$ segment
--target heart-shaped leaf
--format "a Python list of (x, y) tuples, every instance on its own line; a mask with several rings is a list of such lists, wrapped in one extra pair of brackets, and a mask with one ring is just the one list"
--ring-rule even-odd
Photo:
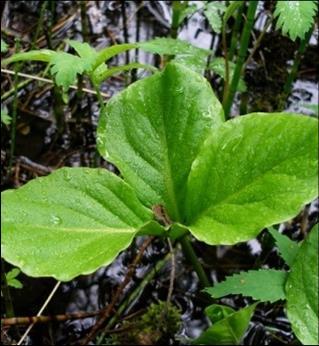
[(253, 238), (264, 228), (291, 219), (302, 209), (303, 205), (311, 201), (318, 195), (318, 121), (312, 118), (298, 115), (277, 113), (269, 114), (257, 113), (236, 118), (221, 125), (205, 143), (201, 151), (193, 164), (188, 183), (185, 214), (188, 218), (186, 223), (195, 237), (209, 244), (231, 244)]
[(102, 156), (116, 165), (125, 179), (136, 191), (142, 202), (148, 207), (158, 204), (163, 204), (170, 217), (173, 221), (182, 221), (180, 209), (184, 202), (186, 182), (192, 163), (197, 155), (202, 144), (213, 128), (217, 128), (223, 120), (223, 112), (220, 104), (214, 95), (210, 86), (204, 78), (181, 65), (174, 63), (169, 63), (163, 72), (158, 73), (135, 83), (111, 99), (101, 113), (98, 129), (98, 148)]
[(294, 332), (300, 341), (305, 345), (319, 345), (318, 328), (318, 242), (318, 224), (311, 232), (306, 240), (302, 244), (289, 273), (286, 284), (287, 313)]
[(113, 261), (120, 251), (129, 246), (136, 233), (153, 218), (152, 212), (141, 205), (133, 191), (125, 182), (115, 175), (103, 169), (79, 168), (63, 168), (46, 177), (33, 180), (17, 190), (8, 190), (2, 193), (2, 256), (9, 262), (19, 267), (29, 276), (51, 276), (63, 281), (69, 280), (81, 274), (88, 274), (103, 266), (107, 265)]

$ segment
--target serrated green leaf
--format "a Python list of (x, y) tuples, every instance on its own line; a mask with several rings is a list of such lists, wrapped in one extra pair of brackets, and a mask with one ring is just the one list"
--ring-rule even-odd
[(8, 46), (6, 42), (2, 39), (1, 40), (1, 53), (4, 53), (8, 51)]
[(50, 63), (51, 67), (50, 70), (55, 79), (56, 84), (62, 87), (64, 91), (67, 91), (69, 88), (75, 81), (77, 74), (81, 74), (85, 71), (86, 65), (83, 59), (77, 56), (68, 53), (62, 52), (58, 52), (50, 59)]
[(87, 43), (85, 42), (81, 42), (73, 40), (67, 40), (66, 42), (75, 50), (82, 59), (82, 64), (84, 68), (84, 70), (88, 72), (92, 71), (93, 67), (98, 56), (98, 52)]
[(174, 63), (169, 63), (163, 72), (157, 73), (152, 76), (136, 82), (110, 100), (101, 113), (97, 133), (98, 137), (97, 143), (100, 154), (118, 167), (126, 182), (133, 186), (140, 199), (146, 206), (150, 207), (156, 204), (164, 204), (169, 216), (176, 221), (181, 219), (180, 209), (184, 202), (186, 180), (190, 170), (192, 163), (198, 152), (200, 147), (210, 131), (221, 123), (223, 119), (223, 113), (221, 105), (214, 95), (209, 84), (204, 78), (181, 65)]
[[(196, 5), (194, 4), (192, 5), (186, 4), (186, 6), (185, 6), (179, 11), (178, 16), (177, 22), (177, 26), (180, 26), (184, 20), (188, 17), (192, 15), (198, 10)], [(175, 0), (174, 3), (177, 3)]]
[(271, 226), (268, 230), (275, 240), (279, 251), (281, 255), (287, 264), (291, 267), (299, 250), (299, 248), (298, 243), (293, 241), (286, 236), (280, 233), (272, 227)]
[(221, 32), (222, 24), (222, 15), (224, 11), (225, 13), (226, 7), (223, 3), (222, 3), (214, 1), (207, 4), (205, 7), (204, 13), (206, 17), (214, 32), (219, 33)]
[[(223, 79), (225, 79), (226, 72), (225, 59), (221, 57), (217, 58), (214, 58), (211, 62), (209, 66), (209, 68)], [(237, 89), (240, 92), (245, 92), (247, 89), (246, 84), (243, 78), (241, 76), (238, 84)], [(236, 64), (230, 61), (228, 62), (229, 70), (229, 80), (231, 81), (232, 79)]]
[(212, 287), (206, 288), (205, 291), (215, 298), (219, 298), (226, 295), (233, 294), (239, 294), (251, 297), (256, 300), (273, 302), (281, 299), (285, 299), (284, 287), (287, 275), (288, 272), (270, 269), (263, 269), (259, 270), (251, 270), (247, 272), (243, 272), (227, 277), (225, 281), (216, 284)]
[(35, 61), (50, 62), (51, 59), (57, 54), (55, 51), (46, 49), (41, 49), (43, 50), (35, 50), (27, 52), (17, 53), (13, 55), (9, 58), (5, 59), (1, 62), (1, 65), (7, 65), (14, 62), (23, 61)]
[(181, 64), (185, 65), (190, 68), (197, 72), (202, 72), (206, 66), (206, 62), (207, 58), (211, 53), (210, 51), (200, 48), (196, 47), (185, 41), (177, 39), (169, 38), (156, 38), (156, 39), (139, 43), (139, 47), (143, 50), (152, 53), (162, 55), (172, 55), (176, 56), (175, 61)]
[(206, 345), (238, 345), (243, 337), (249, 325), (249, 322), (255, 310), (256, 304), (253, 304), (230, 314), (224, 318), (215, 323), (201, 334), (202, 335), (191, 343), (197, 345), (203, 344)]
[(293, 330), (300, 341), (305, 345), (319, 345), (318, 328), (318, 288), (318, 225), (315, 226), (301, 246), (287, 279), (286, 285), (287, 309), (287, 314)]
[(283, 33), (288, 35), (293, 41), (298, 37), (302, 39), (305, 37), (306, 32), (310, 30), (314, 22), (314, 17), (316, 13), (317, 9), (317, 1), (307, 1), (287, 0), (285, 1), (277, 1), (274, 16), (278, 17), (277, 22), (277, 29), (281, 28)]
[(90, 274), (100, 267), (107, 265), (113, 261), (120, 251), (127, 248), (140, 228), (153, 219), (153, 215), (151, 211), (142, 206), (131, 188), (118, 177), (104, 169), (76, 168), (61, 168), (48, 176), (33, 180), (17, 190), (7, 190), (1, 194), (2, 202), (1, 214), (2, 234), (2, 255), (5, 260), (18, 267), (29, 276), (51, 276), (62, 281), (67, 281), (81, 274)]
[(184, 213), (187, 217), (186, 224), (195, 237), (209, 244), (230, 244), (254, 238), (263, 228), (286, 221), (298, 214), (304, 205), (312, 201), (318, 195), (318, 121), (313, 118), (299, 115), (279, 113), (268, 114), (264, 113), (256, 113), (239, 117), (222, 124), (205, 143), (193, 164), (188, 180), (188, 188)]

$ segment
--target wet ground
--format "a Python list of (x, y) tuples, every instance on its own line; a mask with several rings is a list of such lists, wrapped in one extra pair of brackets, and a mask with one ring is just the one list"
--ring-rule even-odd
[[(15, 151), (10, 171), (10, 149), (11, 137), (10, 128), (1, 126), (1, 190), (19, 186), (36, 177), (63, 166), (101, 166), (112, 170), (116, 169), (96, 155), (95, 132), (98, 115), (98, 107), (95, 96), (87, 93), (80, 95), (72, 90), (68, 106), (61, 103), (55, 89), (50, 84), (31, 81), (19, 86), (17, 127)], [(30, 49), (32, 42), (38, 47), (61, 47), (61, 43), (65, 38), (80, 39), (84, 36), (95, 48), (101, 48), (117, 42), (145, 40), (168, 34), (170, 23), (170, 5), (163, 1), (130, 1), (123, 7), (119, 1), (90, 1), (86, 3), (87, 32), (82, 32), (80, 2), (72, 1), (59, 1), (51, 11), (42, 7), (45, 2), (33, 1), (7, 2), (4, 6), (1, 25), (3, 36), (12, 48), (16, 37), (20, 37), (22, 48)], [(248, 87), (249, 111), (275, 111), (278, 105), (278, 95), (282, 90), (287, 74), (287, 68), (291, 62), (297, 45), (271, 29), (265, 36), (253, 61), (248, 67), (245, 79)], [(123, 252), (111, 266), (102, 268), (92, 275), (80, 277), (71, 282), (62, 284), (44, 313), (52, 315), (82, 311), (96, 311), (108, 304), (117, 287), (122, 280), (142, 240), (138, 239), (127, 251)], [(203, 265), (213, 282), (221, 281), (225, 276), (243, 270), (263, 267), (286, 268), (277, 253), (271, 237), (264, 231), (254, 240), (234, 246), (208, 246), (194, 240), (194, 248)], [(179, 308), (182, 322), (177, 334), (162, 337), (161, 344), (184, 344), (197, 337), (208, 324), (202, 310), (210, 303), (201, 293), (196, 275), (185, 261), (181, 253), (177, 251), (176, 276), (172, 303)], [(299, 344), (292, 333), (281, 302), (273, 304), (259, 304), (244, 339), (246, 345)], [(316, 44), (319, 35), (315, 32), (302, 62), (298, 76), (286, 106), (287, 110), (310, 115), (314, 112), (308, 107), (318, 103)], [(95, 317), (79, 320), (35, 326), (25, 342), (30, 345), (69, 345), (82, 337), (95, 324)], [(13, 305), (17, 316), (32, 316), (36, 314), (55, 284), (52, 279), (34, 279), (20, 274), (24, 286), (22, 290), (12, 289)], [(153, 303), (166, 299), (171, 268), (170, 261), (166, 261), (149, 282), (126, 307), (119, 321), (125, 316), (138, 312), (142, 313)], [(197, 46), (213, 50), (220, 55), (220, 36), (212, 35), (204, 17), (197, 13), (183, 27), (179, 35), (180, 39), (186, 39)], [(167, 243), (157, 239), (147, 250), (132, 280), (126, 289), (124, 298), (141, 285), (144, 277), (169, 251)], [(302, 240), (307, 232), (318, 219), (318, 203), (314, 202), (289, 223), (278, 225), (281, 231), (296, 240)], [(130, 74), (109, 79), (102, 87), (107, 99), (124, 88), (130, 80), (145, 76)], [(10, 115), (13, 97), (12, 89), (13, 77), (2, 72), (1, 86), (2, 105), (6, 105)], [(112, 60), (113, 65), (137, 58), (140, 62), (155, 63), (152, 55), (132, 51), (129, 56), (123, 55)], [(246, 305), (250, 299), (234, 296), (219, 301), (237, 309)], [(21, 72), (41, 75), (41, 65), (25, 63)], [(9, 345), (14, 334), (11, 330), (3, 333), (3, 342)], [(107, 337), (95, 339), (93, 343), (110, 344), (116, 341)], [(211, 75), (211, 84), (218, 94), (219, 80)], [(256, 33), (262, 20), (263, 6), (255, 29)], [(42, 27), (37, 28), (41, 11), (44, 19)], [(237, 114), (239, 110), (238, 101), (233, 108), (233, 114)], [(56, 121), (60, 110), (64, 117)], [(21, 78), (18, 83), (24, 83), (25, 79)], [(52, 35), (48, 36), (47, 31), (52, 30)], [(9, 270), (10, 266), (6, 264), (4, 269)]]

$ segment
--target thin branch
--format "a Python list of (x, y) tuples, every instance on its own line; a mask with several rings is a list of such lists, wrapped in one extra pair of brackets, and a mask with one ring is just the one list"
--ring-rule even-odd
[[(61, 283), (61, 281), (58, 281), (51, 292), (46, 300), (39, 311), (37, 315), (38, 316), (40, 316), (44, 310), (47, 306), (50, 301), (59, 287)], [(27, 329), (26, 331), (18, 342), (17, 345), (21, 345), (22, 343), (28, 335), (29, 333), (33, 327), (35, 323), (32, 323)]]
[(123, 291), (127, 285), (131, 280), (134, 274), (137, 265), (141, 260), (145, 250), (150, 244), (153, 241), (154, 237), (150, 237), (145, 240), (140, 248), (138, 253), (134, 259), (128, 270), (124, 279), (117, 289), (112, 299), (111, 303), (101, 310), (101, 314), (100, 318), (92, 329), (89, 333), (84, 339), (79, 342), (80, 345), (86, 345), (93, 339), (105, 322), (110, 315), (113, 310)]
[[(50, 79), (45, 78), (31, 75), (30, 74), (20, 73), (20, 72), (16, 74), (20, 77), (31, 79), (47, 83), (54, 84), (54, 81)], [(83, 91), (87, 93), (97, 95), (97, 92), (93, 90), (86, 88), (82, 88), (82, 92)], [(14, 75), (15, 73), (14, 71), (6, 69), (1, 68), (1, 73), (5, 73), (7, 74)], [(104, 98), (109, 98), (110, 96), (109, 94), (100, 92), (101, 96), (106, 97)], [(78, 90), (78, 87), (75, 85), (71, 85), (70, 88), (76, 90)]]

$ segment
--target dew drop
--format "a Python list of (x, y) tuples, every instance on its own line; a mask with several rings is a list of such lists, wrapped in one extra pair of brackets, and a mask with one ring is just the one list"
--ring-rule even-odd
[(62, 221), (61, 218), (55, 215), (53, 215), (52, 214), (51, 219), (52, 224), (57, 225), (61, 224)]

